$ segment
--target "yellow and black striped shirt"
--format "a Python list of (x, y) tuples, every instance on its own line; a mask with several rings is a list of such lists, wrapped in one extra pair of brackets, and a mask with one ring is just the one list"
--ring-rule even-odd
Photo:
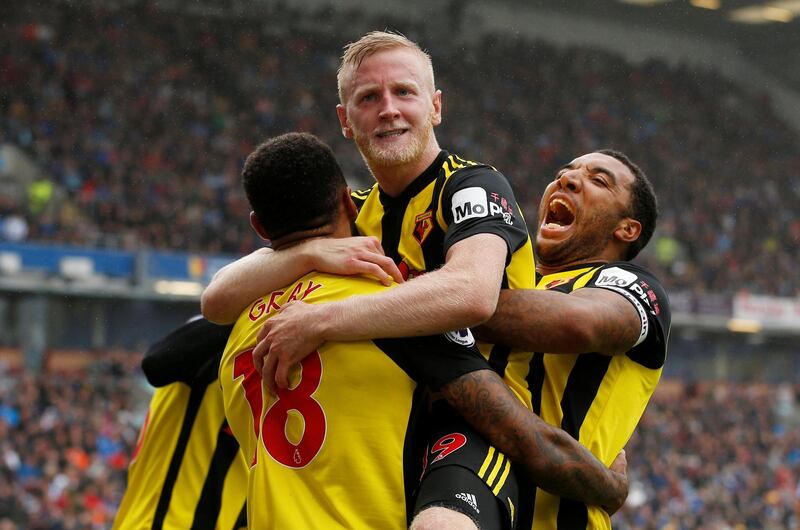
[[(359, 234), (378, 237), (386, 254), (394, 260), (407, 279), (436, 269), (444, 264), (447, 251), (456, 242), (480, 233), (493, 233), (504, 239), (508, 245), (507, 264), (502, 282), (502, 288), (533, 288), (535, 283), (534, 260), (531, 241), (521, 212), (509, 183), (503, 175), (491, 166), (466, 160), (443, 150), (434, 162), (397, 197), (392, 197), (383, 192), (377, 184), (366, 190), (353, 192), (353, 198), (359, 208), (356, 226)], [(498, 345), (480, 344), (481, 351), (493, 369), (503, 376), (510, 388), (529, 406), (531, 397), (525, 382), (531, 354)]]
[(189, 322), (152, 347), (142, 366), (150, 382), (156, 386), (128, 472), (128, 484), (113, 525), (113, 530), (205, 529), (210, 530), (232, 530), (246, 526), (245, 504), (247, 483), (247, 465), (225, 418), (222, 392), (217, 379), (217, 367), (231, 327), (214, 326), (201, 318)]
[[(528, 379), (532, 393), (533, 410), (551, 425), (559, 426), (583, 444), (606, 465), (610, 465), (632, 434), (660, 378), (666, 356), (666, 348), (671, 319), (668, 298), (660, 284), (650, 273), (628, 261), (573, 268), (538, 278), (537, 289), (550, 289), (567, 293), (583, 288), (600, 288), (616, 292), (628, 300), (638, 312), (641, 320), (641, 333), (636, 345), (623, 355), (610, 356), (596, 353), (576, 354), (557, 354), (535, 353)], [(611, 529), (609, 516), (603, 509), (556, 497), (542, 490), (536, 490), (533, 525), (536, 530), (564, 530)], [(530, 528), (521, 523), (520, 528)]]

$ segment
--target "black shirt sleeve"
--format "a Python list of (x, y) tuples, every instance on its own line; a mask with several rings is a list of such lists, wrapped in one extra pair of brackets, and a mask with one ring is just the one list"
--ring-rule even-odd
[(481, 165), (460, 170), (450, 177), (443, 188), (441, 212), (448, 227), (444, 238), (444, 250), (445, 254), (453, 244), (475, 234), (488, 233), (497, 235), (505, 240), (508, 248), (506, 264), (510, 262), (512, 254), (528, 240), (528, 231), (510, 185), (505, 177), (499, 172), (490, 167)]
[(641, 330), (639, 338), (635, 346), (627, 352), (628, 357), (648, 368), (656, 369), (663, 366), (666, 356), (667, 343), (671, 322), (671, 313), (668, 297), (660, 282), (648, 271), (630, 262), (615, 262), (602, 266), (585, 287), (606, 289), (618, 293), (631, 303), (638, 312), (641, 322)]
[(218, 358), (224, 349), (233, 326), (219, 326), (197, 316), (170, 333), (149, 348), (142, 362), (142, 368), (149, 383), (157, 388), (176, 382), (183, 382), (191, 385), (199, 374), (207, 372), (204, 368)]
[(426, 385), (432, 389), (437, 390), (461, 376), (471, 372), (491, 368), (481, 354), (469, 329), (465, 329), (438, 335), (421, 337), (388, 339), (373, 339), (374, 343), (383, 351), (414, 380), (419, 384)]

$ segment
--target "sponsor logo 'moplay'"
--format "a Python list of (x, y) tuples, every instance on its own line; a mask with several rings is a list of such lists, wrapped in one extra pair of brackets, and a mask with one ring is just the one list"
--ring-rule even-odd
[(489, 214), (489, 206), (486, 192), (483, 188), (477, 187), (471, 187), (460, 190), (453, 195), (452, 204), (452, 210), (454, 221), (457, 224), (467, 219), (484, 217)]
[(617, 267), (613, 267), (602, 270), (595, 283), (595, 285), (599, 287), (603, 286), (618, 287), (626, 287), (634, 283), (639, 278), (634, 274)]

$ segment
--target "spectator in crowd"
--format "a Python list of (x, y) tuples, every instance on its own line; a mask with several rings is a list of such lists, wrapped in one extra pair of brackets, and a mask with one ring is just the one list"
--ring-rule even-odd
[(29, 226), (27, 221), (20, 212), (20, 208), (12, 205), (5, 207), (0, 203), (0, 242), (5, 241), (16, 243), (25, 241), (29, 231)]

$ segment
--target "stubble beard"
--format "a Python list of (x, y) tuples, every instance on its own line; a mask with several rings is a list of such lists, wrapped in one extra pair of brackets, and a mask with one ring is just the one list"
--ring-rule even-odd
[(422, 128), (409, 130), (406, 134), (411, 134), (411, 140), (402, 146), (389, 146), (385, 147), (379, 146), (373, 136), (359, 133), (354, 130), (354, 139), (361, 155), (368, 167), (373, 168), (391, 168), (409, 164), (421, 158), (426, 149), (433, 131), (433, 118), (432, 114), (427, 117), (427, 124)]
[(536, 255), (539, 262), (544, 265), (551, 267), (559, 267), (582, 261), (590, 260), (601, 255), (613, 237), (612, 230), (615, 223), (598, 215), (585, 220), (584, 226), (593, 228), (585, 230), (556, 246), (546, 250), (537, 243), (536, 248)]

